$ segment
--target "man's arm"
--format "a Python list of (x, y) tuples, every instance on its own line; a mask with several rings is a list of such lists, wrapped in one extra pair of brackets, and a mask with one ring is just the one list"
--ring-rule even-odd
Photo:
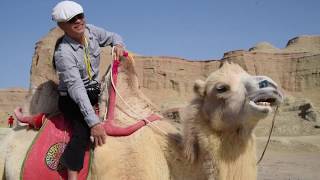
[(94, 26), (95, 25), (88, 25), (88, 26), (93, 34), (97, 37), (98, 37), (98, 42), (100, 46), (100, 47), (111, 46), (120, 46), (124, 47), (125, 45), (121, 36), (116, 33), (108, 31), (102, 28)]
[(106, 31), (105, 29), (97, 27), (93, 25), (88, 25), (90, 28), (92, 32), (98, 39), (99, 46), (102, 47), (109, 46), (109, 45), (114, 47), (114, 52), (118, 60), (119, 59), (121, 55), (122, 56), (124, 51), (125, 45), (123, 41), (121, 36), (113, 32)]

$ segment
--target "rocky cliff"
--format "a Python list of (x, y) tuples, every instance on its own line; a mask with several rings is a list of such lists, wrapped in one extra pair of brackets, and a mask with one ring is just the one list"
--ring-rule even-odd
[[(247, 51), (245, 50), (231, 51), (224, 54), (222, 61), (231, 61), (240, 64), (248, 73), (256, 75), (266, 75), (272, 77), (286, 91), (291, 94), (314, 92), (320, 89), (320, 36), (301, 36), (293, 39), (289, 41), (286, 48), (282, 49), (278, 49), (267, 43), (261, 43)], [(147, 57), (141, 56), (136, 58), (137, 63), (140, 70), (138, 75), (145, 92), (159, 104), (164, 104), (168, 101), (164, 97), (171, 96), (175, 99), (186, 100), (192, 97), (192, 88), (194, 80), (204, 78), (211, 72), (218, 68), (221, 61), (213, 60), (199, 62), (184, 60), (184, 59), (165, 57)], [(320, 96), (315, 101), (319, 103)]]

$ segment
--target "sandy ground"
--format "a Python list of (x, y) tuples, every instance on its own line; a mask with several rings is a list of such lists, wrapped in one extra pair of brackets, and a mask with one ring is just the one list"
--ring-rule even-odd
[(5, 137), (6, 134), (10, 131), (12, 130), (8, 128), (1, 128), (0, 126), (0, 145), (4, 136)]
[[(310, 136), (282, 137), (272, 137), (270, 143), (262, 161), (258, 166), (258, 180), (320, 180), (320, 134), (315, 136)], [(265, 137), (257, 137), (257, 147), (258, 145), (257, 153), (258, 159), (262, 152), (266, 142), (267, 138)], [(0, 144), (3, 138), (10, 129), (6, 128), (0, 128)]]
[[(315, 136), (307, 136), (285, 137), (272, 137), (271, 141), (266, 152), (262, 161), (258, 166), (258, 180), (320, 180), (320, 135)], [(264, 147), (267, 138), (262, 137), (257, 139), (258, 148), (257, 152), (257, 156), (260, 157)]]
[(319, 152), (315, 153), (316, 152), (298, 152), (294, 153), (278, 152), (271, 151), (267, 153), (264, 159), (259, 166), (258, 177), (259, 180), (320, 180), (320, 157)]

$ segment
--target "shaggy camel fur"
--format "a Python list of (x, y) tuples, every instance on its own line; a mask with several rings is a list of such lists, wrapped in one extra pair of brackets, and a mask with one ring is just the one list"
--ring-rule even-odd
[[(266, 117), (271, 111), (271, 105), (278, 105), (282, 100), (282, 96), (275, 82), (264, 76), (250, 76), (238, 65), (226, 63), (220, 69), (214, 72), (204, 81), (196, 81), (194, 88), (197, 97), (181, 112), (182, 120), (182, 132), (180, 125), (164, 119), (150, 123), (133, 134), (125, 137), (114, 137), (108, 136), (105, 145), (94, 150), (94, 156), (92, 164), (91, 179), (134, 180), (186, 180), (190, 179), (203, 180), (208, 179), (229, 180), (233, 179), (242, 180), (256, 179), (256, 157), (254, 136), (252, 132), (258, 121)], [(127, 61), (121, 65), (118, 80), (118, 92), (127, 103), (122, 102), (117, 96), (116, 105), (116, 120), (119, 125), (125, 126), (156, 111), (150, 102), (140, 91), (138, 82), (133, 62)], [(32, 129), (28, 131), (24, 128), (16, 128), (6, 139), (7, 144), (4, 142), (0, 160), (0, 171), (6, 179), (18, 179), (22, 162), (28, 147), (36, 134)], [(1, 171), (5, 165), (5, 172)]]
[(197, 81), (194, 87), (197, 96), (184, 111), (183, 115), (184, 123), (184, 132), (183, 136), (184, 154), (191, 162), (200, 161), (204, 166), (208, 179), (231, 180), (229, 179), (246, 180), (256, 179), (256, 163), (255, 138), (253, 134), (254, 128), (260, 120), (264, 118), (272, 111), (271, 106), (276, 105), (282, 102), (283, 97), (282, 93), (278, 90), (277, 84), (267, 77), (263, 76), (251, 76), (244, 71), (240, 66), (233, 64), (225, 63), (223, 67), (209, 76), (206, 81)]

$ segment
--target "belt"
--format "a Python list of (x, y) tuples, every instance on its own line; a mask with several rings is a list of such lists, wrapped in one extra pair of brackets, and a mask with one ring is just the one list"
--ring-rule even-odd
[(91, 88), (86, 88), (86, 91), (93, 91), (98, 89), (96, 88), (89, 87)]
[[(98, 86), (99, 88), (99, 84), (97, 83), (98, 84), (94, 84), (84, 88), (86, 88), (86, 91), (96, 91), (97, 89)], [(60, 91), (58, 92), (60, 96), (67, 96), (68, 94), (68, 92), (66, 91)]]
[(67, 96), (69, 94), (65, 91), (59, 91), (59, 95), (62, 96)]

